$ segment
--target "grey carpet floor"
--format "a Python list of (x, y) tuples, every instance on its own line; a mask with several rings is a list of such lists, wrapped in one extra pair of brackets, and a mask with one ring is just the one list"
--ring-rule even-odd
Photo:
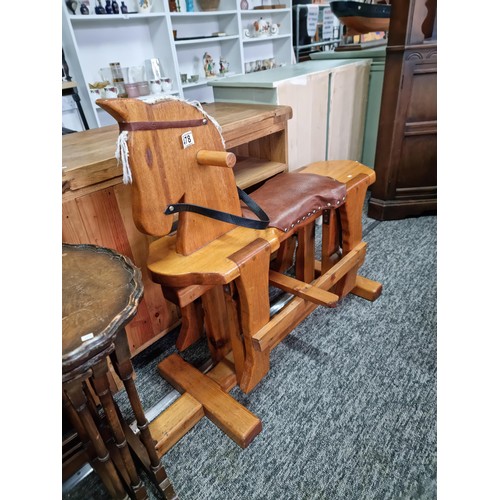
[[(236, 388), (230, 394), (263, 420), (263, 430), (246, 450), (240, 448), (207, 419), (201, 421), (161, 459), (181, 500), (290, 500), (329, 500), (436, 499), (436, 481), (437, 269), (437, 216), (381, 222), (363, 216), (364, 239), (368, 244), (367, 257), (360, 274), (383, 283), (383, 295), (374, 303), (349, 295), (333, 310), (318, 308), (291, 333), (271, 354), (271, 371), (248, 396)], [(156, 364), (174, 351), (175, 333), (159, 341), (134, 359), (138, 389), (145, 408), (150, 408), (172, 388), (157, 373)], [(106, 492), (93, 472), (68, 491), (63, 491), (63, 499), (107, 499)], [(208, 357), (206, 346), (200, 342), (181, 355), (197, 365)], [(161, 498), (144, 475), (151, 498)], [(131, 419), (125, 400), (118, 400), (126, 416)]]

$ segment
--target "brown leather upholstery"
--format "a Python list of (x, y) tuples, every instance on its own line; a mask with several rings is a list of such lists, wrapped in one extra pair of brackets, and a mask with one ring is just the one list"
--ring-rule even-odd
[[(270, 221), (269, 226), (274, 227), (286, 232), (305, 222), (319, 211), (326, 209), (339, 207), (344, 203), (346, 195), (346, 185), (336, 180), (322, 175), (302, 173), (282, 173), (269, 180), (261, 187), (252, 193), (251, 198), (268, 214)], [(249, 209), (243, 206), (242, 211), (244, 217), (255, 219), (257, 218)]]

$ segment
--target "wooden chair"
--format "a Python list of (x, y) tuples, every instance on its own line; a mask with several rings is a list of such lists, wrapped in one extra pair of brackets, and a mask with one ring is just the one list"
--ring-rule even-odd
[[(96, 102), (116, 119), (120, 127), (123, 160), (128, 163), (132, 179), (132, 205), (134, 221), (140, 231), (156, 238), (149, 247), (148, 268), (154, 281), (161, 285), (165, 297), (178, 305), (182, 311), (181, 349), (186, 347), (205, 333), (215, 368), (205, 375), (183, 361), (179, 355), (173, 354), (159, 364), (160, 373), (180, 392), (187, 392), (202, 404), (204, 413), (243, 448), (261, 431), (261, 422), (226, 393), (236, 382), (245, 393), (252, 390), (270, 369), (270, 352), (306, 317), (318, 306), (332, 307), (349, 292), (373, 301), (381, 294), (381, 285), (356, 274), (366, 255), (366, 244), (362, 240), (361, 216), (367, 187), (375, 181), (375, 171), (355, 161), (327, 161), (311, 164), (299, 172), (279, 174), (250, 195), (269, 217), (271, 223), (264, 229), (259, 229), (260, 220), (240, 199), (232, 168), (236, 162), (235, 154), (226, 151), (216, 123), (199, 106), (176, 99), (146, 103), (133, 99), (109, 99)], [(270, 318), (269, 285), (295, 296), (282, 309)], [(321, 259), (315, 260), (315, 225), (322, 215)], [(227, 214), (232, 223), (203, 215), (206, 209)], [(250, 219), (256, 228), (240, 226)], [(295, 270), (294, 277), (283, 273), (291, 268)]]

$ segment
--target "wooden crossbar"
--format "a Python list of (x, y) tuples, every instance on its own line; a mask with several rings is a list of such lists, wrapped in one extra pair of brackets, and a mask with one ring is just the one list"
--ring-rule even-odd
[(270, 284), (286, 292), (314, 303), (320, 305), (327, 307), (335, 307), (339, 299), (339, 297), (335, 294), (312, 285), (272, 270), (269, 271), (269, 280)]

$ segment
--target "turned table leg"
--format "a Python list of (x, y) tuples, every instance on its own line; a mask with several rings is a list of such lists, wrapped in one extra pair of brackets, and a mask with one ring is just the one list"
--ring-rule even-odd
[(107, 359), (105, 358), (92, 368), (93, 374), (91, 381), (93, 387), (101, 403), (113, 436), (115, 444), (119, 451), (130, 480), (130, 485), (136, 499), (147, 499), (147, 493), (138, 474), (132, 458), (125, 434), (120, 421), (111, 392), (107, 375), (109, 370), (108, 367)]
[(145, 415), (133, 377), (134, 372), (128, 343), (125, 331), (123, 330), (118, 333), (115, 342), (115, 350), (111, 355), (111, 359), (116, 372), (123, 383), (132, 409), (136, 419), (140, 440), (146, 450), (149, 460), (149, 464), (142, 464), (146, 467), (148, 467), (153, 476), (154, 480), (167, 499), (172, 499), (177, 498), (176, 494), (156, 451), (155, 446), (155, 442), (152, 437), (149, 427), (149, 423)]
[(63, 389), (72, 407), (73, 407), (84, 430), (95, 451), (97, 460), (102, 464), (106, 476), (108, 480), (105, 483), (110, 494), (113, 498), (126, 499), (130, 498), (126, 492), (115, 467), (110, 458), (110, 454), (98, 429), (91, 413), (87, 405), (88, 401), (83, 390), (82, 385), (90, 373), (86, 373), (85, 376), (79, 376), (63, 384)]

